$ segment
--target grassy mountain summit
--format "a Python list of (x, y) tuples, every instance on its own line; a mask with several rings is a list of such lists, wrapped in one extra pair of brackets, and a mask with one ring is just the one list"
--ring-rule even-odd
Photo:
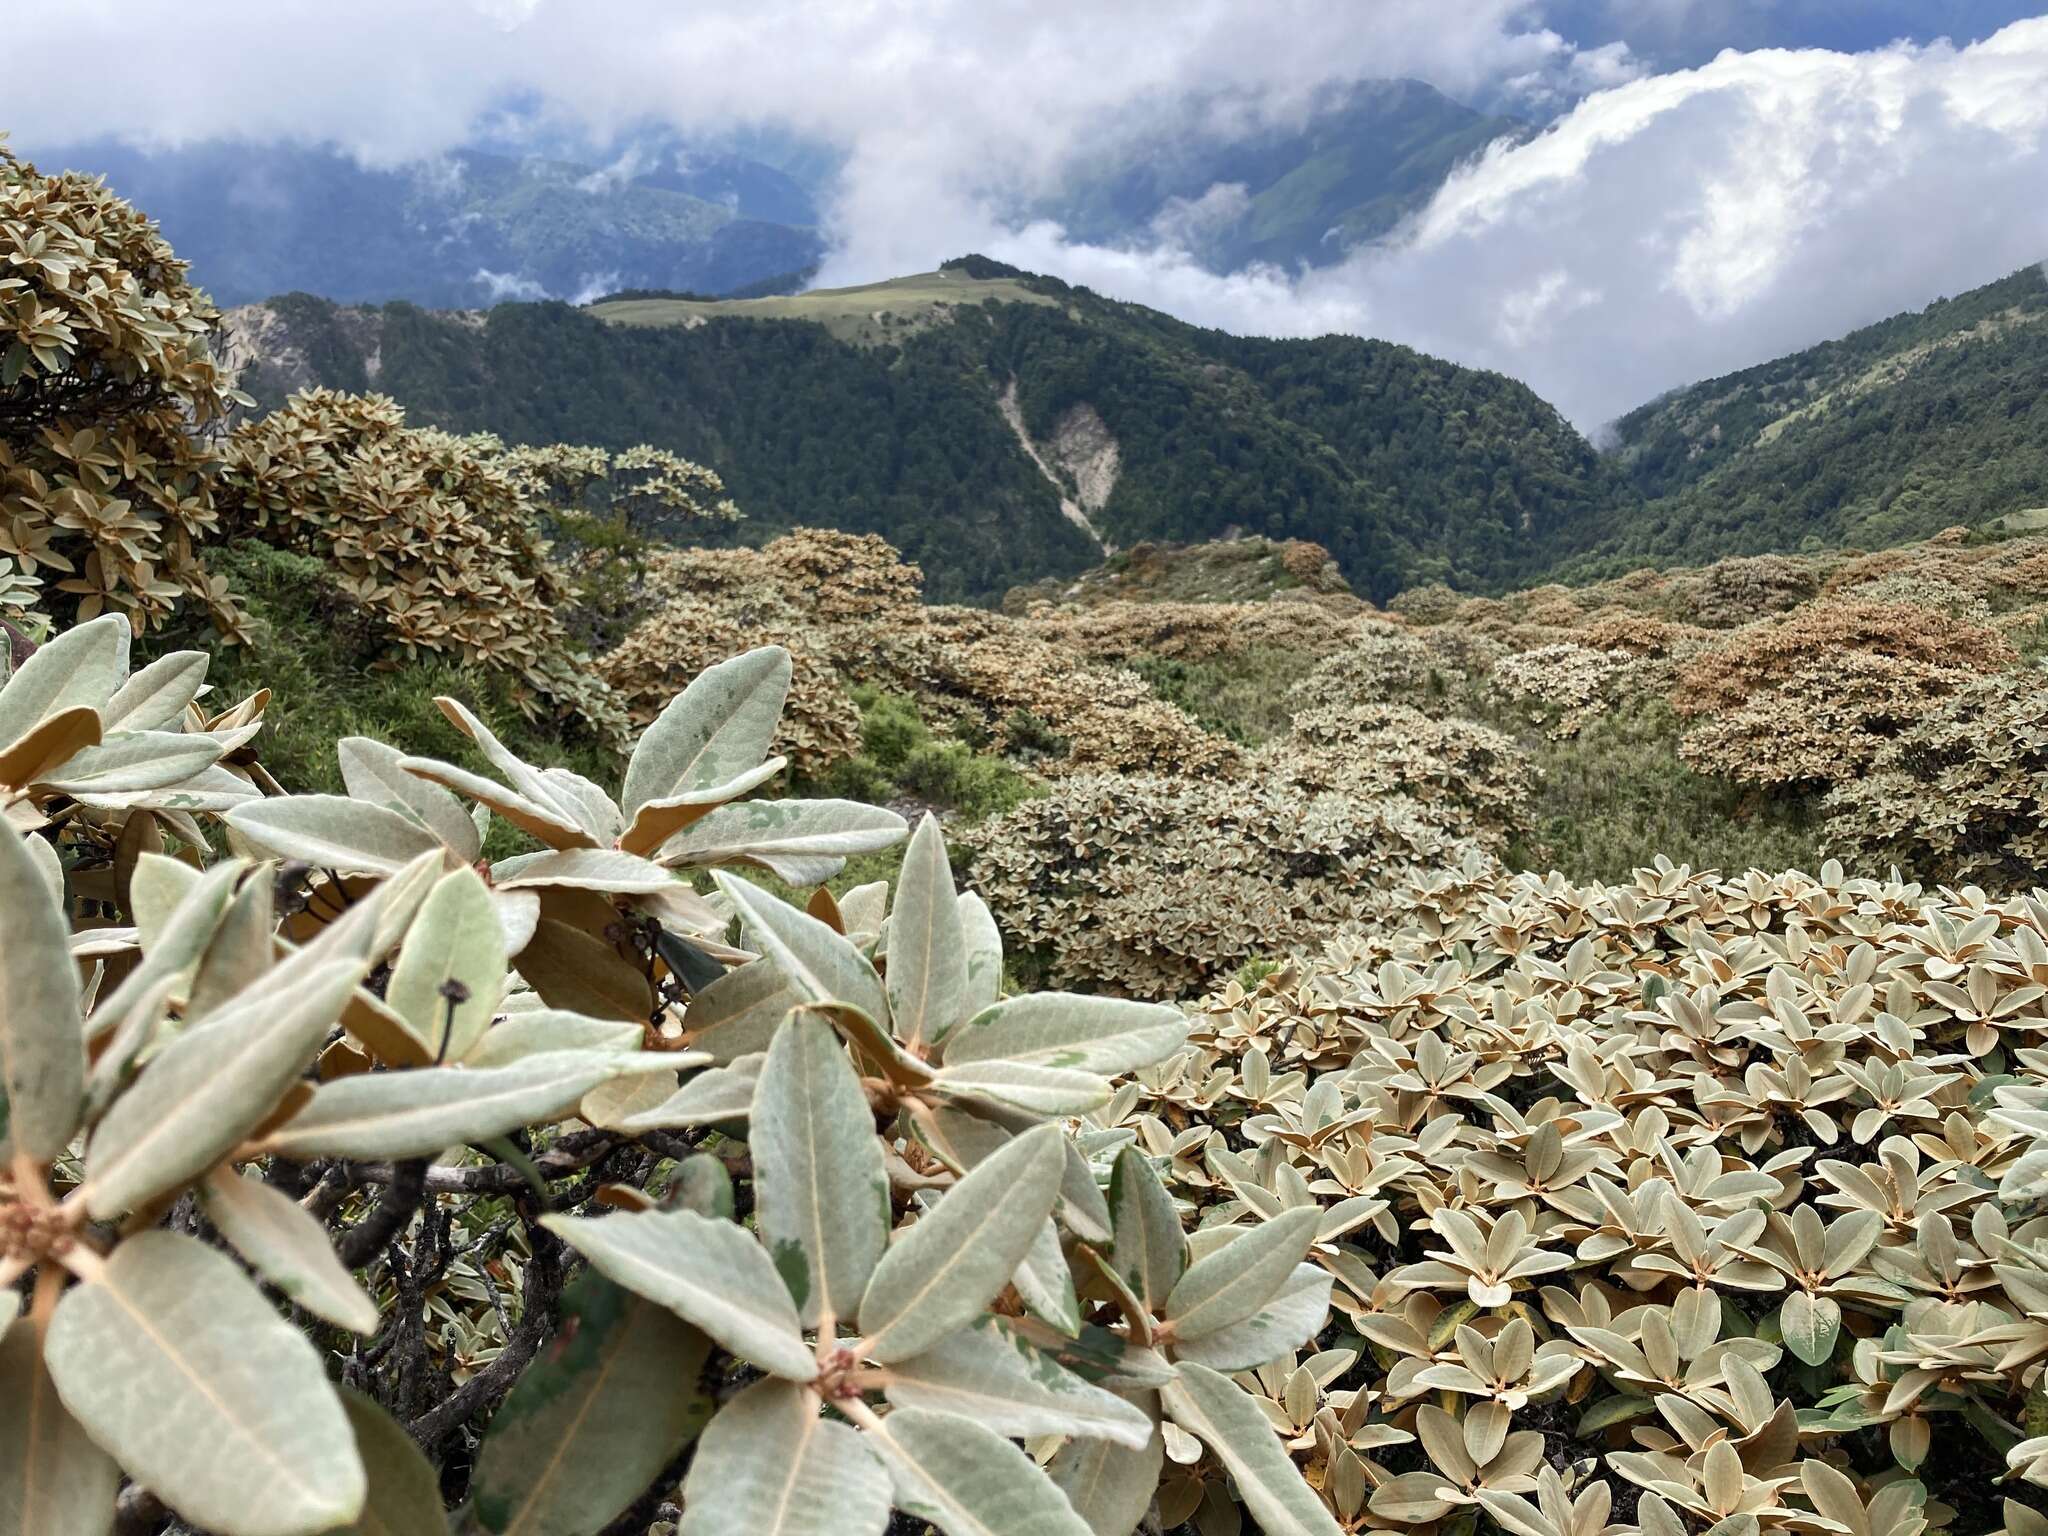
[(1804, 544), (1886, 546), (1960, 524), (1976, 525), (2048, 506), (2048, 272), (2032, 265), (2009, 277), (1761, 365), (1673, 392), (1627, 415), (1618, 423), (1614, 459), (1646, 504), (1608, 529), (1601, 545), (1614, 555), (1641, 560), (1687, 560), (1797, 548)]
[(1323, 543), (1359, 590), (1379, 598), (1426, 580), (1492, 587), (1534, 572), (1545, 548), (1611, 518), (1619, 488), (1588, 442), (1525, 385), (1386, 343), (1351, 337), (1274, 341), (1229, 336), (976, 257), (942, 270), (859, 289), (742, 301), (632, 300), (580, 309), (558, 304), (507, 304), (479, 314), (436, 314), (405, 305), (355, 310), (299, 295), (237, 314), (246, 387), (267, 403), (308, 384), (389, 392), (418, 420), (525, 442), (656, 443), (715, 468), (750, 514), (750, 537), (808, 524), (882, 535), (924, 567), (934, 597), (991, 599), (1016, 582), (1077, 572), (1139, 541), (1196, 541), (1239, 533)]

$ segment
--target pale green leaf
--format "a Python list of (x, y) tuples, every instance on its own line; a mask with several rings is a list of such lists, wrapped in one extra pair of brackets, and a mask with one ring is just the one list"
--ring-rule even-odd
[(1317, 1265), (1299, 1265), (1277, 1294), (1247, 1320), (1176, 1342), (1176, 1358), (1196, 1361), (1218, 1371), (1231, 1372), (1254, 1368), (1299, 1350), (1322, 1329), (1329, 1313), (1334, 1276)]
[(763, 1052), (737, 1058), (726, 1065), (698, 1073), (683, 1083), (664, 1103), (622, 1120), (614, 1129), (632, 1132), (745, 1122), (750, 1114), (767, 1055)]
[(332, 958), (310, 946), (277, 968), (273, 976), (293, 982), (287, 991), (261, 988), (214, 1013), (206, 1022), (176, 1036), (115, 1101), (92, 1132), (86, 1159), (86, 1204), (96, 1219), (122, 1215), (193, 1179), (220, 1160), (265, 1119), (314, 1056), (364, 972), (361, 960)]
[[(635, 1050), (644, 1042), (646, 1031), (642, 1025), (624, 1021), (607, 1020), (546, 1008), (515, 1012), (491, 1024), (461, 1059), (464, 1065), (473, 1068), (508, 1066), (528, 1056), (564, 1051), (595, 1052)], [(677, 1066), (685, 1066), (693, 1059), (691, 1053), (676, 1053)]]
[(500, 1536), (595, 1536), (649, 1486), (710, 1419), (716, 1404), (700, 1384), (711, 1345), (705, 1335), (666, 1310), (590, 1272), (570, 1285), (562, 1299), (564, 1324), (531, 1362), (489, 1424), (470, 1487), (474, 1512), (484, 1530)]
[(966, 955), (967, 982), (964, 1002), (966, 1011), (970, 1016), (992, 1005), (1001, 997), (1003, 971), (1003, 949), (1000, 931), (986, 903), (976, 894), (969, 892), (959, 896), (959, 910)]
[(621, 804), (628, 820), (649, 801), (719, 786), (755, 768), (767, 754), (781, 716), (792, 673), (791, 653), (777, 645), (757, 649), (707, 668), (665, 708), (637, 741), (622, 786)]
[(1283, 1290), (1316, 1239), (1321, 1208), (1311, 1205), (1291, 1209), (1248, 1230), (1190, 1265), (1168, 1296), (1164, 1314), (1176, 1338), (1192, 1339), (1224, 1329), (1254, 1316)]
[(389, 979), (385, 1001), (436, 1059), (458, 1060), (464, 1057), (489, 1026), (504, 994), (508, 959), (503, 928), (489, 889), (474, 870), (464, 867), (442, 877), (433, 887), (408, 930)]
[(1171, 1196), (1141, 1148), (1130, 1146), (1120, 1152), (1113, 1167), (1109, 1195), (1113, 1239), (1110, 1250), (1112, 1264), (1132, 1293), (1156, 1315), (1187, 1267), (1186, 1240)]
[(937, 819), (928, 813), (920, 822), (906, 849), (894, 909), (890, 916), (886, 986), (893, 1032), (913, 1049), (942, 1038), (966, 1014), (968, 1001), (967, 948), (944, 841)]
[(879, 1024), (887, 1018), (887, 1004), (882, 982), (868, 961), (854, 946), (824, 923), (751, 884), (721, 873), (714, 878), (742, 920), (745, 932), (779, 971), (800, 1000), (851, 1006)]
[(367, 1473), (367, 1500), (356, 1522), (336, 1532), (333, 1536), (448, 1536), (448, 1522), (443, 1506), (439, 1474), (403, 1427), (373, 1401), (346, 1387), (337, 1389)]
[(1061, 1449), (1047, 1466), (1048, 1475), (1095, 1536), (1130, 1536), (1153, 1502), (1164, 1463), (1164, 1441), (1151, 1415), (1145, 1415), (1152, 1432), (1143, 1448), (1134, 1450), (1107, 1439), (1075, 1439)]
[[(561, 780), (551, 780), (545, 771), (532, 767), (506, 748), (481, 720), (457, 700), (439, 695), (434, 701), (444, 715), (476, 743), (480, 751), (518, 795), (569, 823), (589, 845), (601, 846), (610, 840), (605, 828), (586, 819), (586, 808)], [(617, 821), (616, 807), (611, 808), (607, 821)], [(416, 771), (409, 759), (408, 768)]]
[(392, 875), (425, 852), (442, 847), (435, 835), (417, 820), (383, 806), (336, 795), (295, 795), (262, 800), (237, 807), (226, 815), (229, 827), (250, 849), (285, 860), (296, 860), (344, 874)]
[(765, 1051), (782, 1020), (799, 998), (782, 971), (771, 961), (760, 961), (735, 967), (691, 997), (684, 1019), (684, 1039), (692, 1048), (707, 1051), (721, 1063)]
[(675, 1312), (731, 1351), (777, 1376), (796, 1381), (811, 1381), (817, 1374), (815, 1358), (803, 1339), (798, 1315), (785, 1286), (762, 1248), (740, 1227), (686, 1210), (647, 1210), (589, 1219), (550, 1214), (541, 1221), (614, 1282)]
[(915, 1408), (900, 1408), (868, 1436), (887, 1462), (897, 1507), (952, 1536), (1090, 1536), (1089, 1530), (1061, 1493), (1019, 1448), (993, 1431), (967, 1419)]
[(89, 802), (101, 796), (160, 789), (182, 784), (220, 759), (224, 744), (206, 735), (155, 731), (126, 731), (107, 734), (99, 744), (73, 754), (58, 769), (42, 778), (43, 787)]
[(41, 861), (30, 850), (25, 839), (0, 817), (0, 914), (4, 914), (6, 970), (0, 989), (0, 1086), (10, 1110), (10, 1133), (17, 1152), (44, 1163), (62, 1154), (77, 1129), (84, 1102), (87, 1064), (76, 966), (69, 951), (70, 929), (61, 906), (51, 897)]
[(678, 883), (676, 877), (663, 866), (617, 849), (589, 849), (547, 850), (500, 860), (493, 867), (493, 887), (503, 890), (555, 887), (589, 890), (609, 894), (641, 894), (667, 891)]
[(375, 1333), (380, 1318), (374, 1300), (358, 1285), (334, 1253), (323, 1224), (254, 1172), (239, 1175), (227, 1168), (216, 1169), (203, 1187), (205, 1214), (221, 1234), (282, 1294), (314, 1315), (361, 1335)]
[(827, 1311), (835, 1318), (850, 1318), (859, 1307), (868, 1280), (888, 1241), (891, 1211), (888, 1178), (872, 1110), (838, 1034), (821, 1018), (797, 1013), (785, 1022), (770, 1046), (751, 1108), (748, 1136), (756, 1182), (756, 1205), (761, 1234), (808, 1327)]
[(105, 730), (171, 730), (182, 722), (187, 706), (197, 697), (210, 665), (210, 656), (202, 651), (181, 651), (165, 655), (130, 675), (98, 710)]
[(1113, 1094), (1107, 1079), (1092, 1072), (996, 1059), (944, 1067), (932, 1077), (933, 1091), (969, 1104), (984, 1104), (1042, 1115), (1082, 1115), (1107, 1103)]
[(1048, 1125), (1016, 1138), (969, 1173), (889, 1248), (874, 1272), (858, 1314), (868, 1356), (887, 1363), (921, 1353), (980, 1315), (987, 1304), (1010, 1280), (1033, 1243), (1056, 1198), (1064, 1156), (1060, 1128)]
[(902, 840), (908, 828), (902, 817), (891, 811), (852, 801), (749, 800), (716, 808), (662, 845), (657, 856), (664, 864), (703, 867), (738, 862), (758, 865), (792, 886), (821, 884), (838, 873), (849, 855), (885, 849)]
[(1796, 1288), (1787, 1295), (1778, 1316), (1784, 1343), (1798, 1359), (1810, 1366), (1819, 1366), (1832, 1357), (1841, 1330), (1842, 1318), (1839, 1304), (1829, 1297), (1813, 1295)]
[(1181, 1365), (1177, 1379), (1161, 1388), (1162, 1404), (1175, 1423), (1207, 1445), (1230, 1473), (1240, 1500), (1267, 1536), (1343, 1536), (1335, 1520), (1307, 1484), (1280, 1441), (1269, 1418), (1246, 1393), (1225, 1376), (1192, 1361)]
[[(23, 1324), (0, 1335), (0, 1536), (106, 1536), (112, 1527), (121, 1469), (63, 1406), (41, 1358), (41, 1342), (34, 1326)], [(19, 1300), (10, 1292), (5, 1305), (10, 1314)]]
[(231, 1259), (188, 1237), (153, 1230), (117, 1244), (98, 1281), (68, 1290), (56, 1309), (45, 1346), (48, 1366), (66, 1406), (130, 1473), (192, 1524), (237, 1536), (317, 1536), (356, 1519), (365, 1503), (367, 1478), (345, 1415), (325, 1377), (319, 1355), (299, 1330), (280, 1319)]
[(1010, 998), (983, 1011), (946, 1036), (944, 1059), (949, 1068), (969, 1063), (1002, 1061), (1115, 1075), (1154, 1063), (1176, 1051), (1187, 1036), (1187, 1019), (1174, 1007), (1112, 998), (1041, 992)]
[(265, 1139), (262, 1149), (300, 1160), (325, 1156), (365, 1159), (389, 1159), (432, 1156), (451, 1146), (490, 1139), (530, 1125), (550, 1123), (569, 1114), (584, 1094), (616, 1074), (646, 1067), (639, 1052), (568, 1050), (529, 1055), (499, 1068), (435, 1067), (349, 1076), (322, 1084), (302, 1111)]
[(44, 721), (70, 708), (98, 708), (110, 700), (127, 676), (132, 629), (124, 616), (108, 614), (74, 627), (43, 644), (0, 686), (0, 750), (14, 745)]
[(812, 1395), (784, 1381), (762, 1380), (742, 1390), (718, 1414), (700, 1440), (684, 1488), (683, 1536), (880, 1536), (889, 1523), (891, 1480), (863, 1435), (843, 1423), (824, 1420)]
[(1141, 1450), (1154, 1435), (1152, 1420), (1126, 1400), (1090, 1384), (1026, 1342), (1005, 1319), (985, 1317), (975, 1325), (953, 1333), (930, 1350), (890, 1366), (885, 1390), (890, 1401), (901, 1407), (920, 1407), (970, 1418), (1005, 1437), (1026, 1438), (1041, 1435), (1071, 1435), (1106, 1438)]
[(1029, 1313), (1068, 1334), (1078, 1333), (1083, 1323), (1071, 1269), (1065, 1255), (1057, 1223), (1048, 1217), (1011, 1281)]
[(418, 820), (464, 863), (474, 863), (483, 850), (479, 829), (459, 801), (450, 791), (405, 769), (406, 753), (367, 737), (345, 737), (336, 746), (344, 785), (352, 798), (379, 805)]

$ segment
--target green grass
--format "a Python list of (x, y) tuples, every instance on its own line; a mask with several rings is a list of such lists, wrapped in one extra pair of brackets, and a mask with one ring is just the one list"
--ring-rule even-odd
[(1314, 667), (1317, 658), (1286, 649), (1259, 646), (1204, 662), (1141, 656), (1126, 664), (1147, 682), (1161, 699), (1183, 709), (1205, 727), (1243, 745), (1256, 745), (1287, 732), (1291, 718), (1285, 700), (1290, 685)]
[(1819, 819), (1811, 801), (1697, 775), (1676, 754), (1681, 723), (1664, 699), (1651, 697), (1591, 720), (1576, 737), (1563, 741), (1527, 740), (1540, 779), (1530, 814), (1531, 834), (1511, 844), (1506, 857), (1513, 867), (1562, 872), (1576, 882), (1621, 881), (1661, 853), (1678, 863), (1736, 873), (1755, 867), (1773, 871), (1796, 867), (1814, 871), (1820, 863)]
[(947, 319), (952, 306), (1000, 301), (1056, 306), (1058, 301), (1009, 278), (976, 279), (958, 271), (942, 270), (864, 285), (761, 298), (713, 300), (636, 299), (594, 304), (588, 312), (610, 323), (639, 327), (693, 326), (716, 317), (812, 321), (821, 324), (839, 340), (859, 345), (890, 344)]
[[(619, 783), (623, 765), (618, 756), (582, 731), (524, 717), (502, 677), (443, 661), (421, 659), (383, 670), (374, 664), (375, 643), (358, 617), (334, 596), (319, 561), (248, 542), (209, 552), (209, 567), (227, 577), (251, 618), (252, 644), (231, 646), (213, 634), (172, 633), (138, 645), (137, 664), (170, 649), (197, 648), (211, 652), (208, 703), (217, 710), (265, 687), (272, 695), (254, 747), (264, 767), (288, 792), (341, 794), (343, 787), (334, 745), (344, 736), (370, 736), (413, 754), (437, 757), (478, 773), (494, 773), (474, 744), (443, 717), (433, 701), (438, 694), (456, 697), (478, 713), (513, 752), (537, 765), (566, 767), (611, 790)], [(487, 852), (496, 858), (534, 845), (501, 819), (494, 822)]]

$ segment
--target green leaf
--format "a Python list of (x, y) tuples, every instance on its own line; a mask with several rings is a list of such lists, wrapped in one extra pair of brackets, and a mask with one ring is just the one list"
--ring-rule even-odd
[(1803, 1290), (1792, 1290), (1780, 1308), (1779, 1325), (1784, 1343), (1798, 1359), (1810, 1366), (1820, 1366), (1832, 1357), (1840, 1333), (1842, 1320), (1839, 1304), (1829, 1297), (1816, 1297)]
[(1161, 1060), (1185, 1042), (1188, 1024), (1178, 1008), (1104, 997), (1040, 992), (1003, 1000), (973, 1017), (947, 1037), (944, 1052), (946, 1066), (999, 1061), (1108, 1074), (1128, 1072)]
[[(586, 846), (603, 846), (615, 831), (591, 817), (591, 807), (564, 782), (528, 764), (504, 746), (479, 717), (453, 698), (438, 695), (434, 702), (448, 720), (469, 736), (490, 763), (518, 795), (568, 823)], [(603, 823), (619, 820), (616, 807), (607, 806)]]
[(1084, 1114), (1107, 1103), (1113, 1094), (1107, 1079), (1091, 1072), (997, 1059), (944, 1067), (931, 1077), (933, 1091), (966, 1104), (1024, 1111), (1035, 1116)]
[(799, 1000), (851, 1006), (878, 1023), (887, 1019), (887, 1002), (881, 980), (864, 956), (828, 925), (742, 880), (720, 873), (715, 880), (742, 919), (745, 931), (775, 965)]
[(1003, 947), (999, 929), (987, 905), (980, 896), (970, 892), (959, 896), (959, 912), (966, 953), (967, 981), (964, 1006), (969, 1015), (991, 1006), (1000, 998), (1003, 972)]
[(1078, 1332), (1083, 1323), (1070, 1265), (1066, 1259), (1057, 1222), (1048, 1217), (1011, 1281), (1030, 1314), (1071, 1335)]
[(406, 753), (367, 737), (346, 737), (336, 745), (344, 787), (353, 799), (381, 806), (417, 820), (464, 863), (473, 863), (482, 853), (482, 835), (459, 800), (447, 790), (405, 769)]
[(187, 706), (195, 699), (204, 682), (212, 658), (204, 651), (183, 651), (166, 654), (135, 672), (98, 708), (105, 731), (174, 730), (181, 724)]
[(707, 1051), (721, 1064), (766, 1050), (780, 1023), (799, 998), (783, 972), (774, 962), (764, 960), (735, 967), (691, 997), (684, 1020), (684, 1040), (690, 1047)]
[[(41, 1356), (41, 1342), (34, 1326), (23, 1324), (0, 1335), (0, 1536), (105, 1536), (113, 1524), (115, 1500), (122, 1479), (119, 1465), (101, 1449), (63, 1406)], [(11, 1292), (5, 1305), (10, 1313), (18, 1302)]]
[(1091, 1536), (1064, 1496), (1020, 1449), (988, 1428), (948, 1414), (904, 1407), (889, 1415), (868, 1437), (888, 1464), (897, 1507), (932, 1524), (948, 1536)]
[(1161, 1388), (1162, 1404), (1175, 1423), (1205, 1443), (1232, 1476), (1239, 1498), (1267, 1536), (1342, 1536), (1339, 1526), (1313, 1491), (1308, 1487), (1262, 1409), (1227, 1377), (1197, 1363), (1181, 1364), (1177, 1379)]
[(780, 646), (761, 647), (708, 668), (677, 696), (648, 727), (635, 746), (624, 781), (620, 803), (629, 821), (646, 802), (717, 786), (750, 771), (766, 757), (781, 716), (793, 669), (790, 653)]
[(270, 1186), (254, 1173), (240, 1175), (221, 1167), (211, 1175), (202, 1190), (206, 1215), (220, 1232), (277, 1290), (312, 1314), (358, 1334), (369, 1335), (378, 1329), (379, 1315), (375, 1302), (355, 1281), (335, 1255), (322, 1224), (287, 1195)]
[(889, 1524), (890, 1479), (865, 1436), (844, 1424), (822, 1419), (814, 1396), (785, 1382), (763, 1379), (741, 1391), (717, 1415), (703, 1435), (684, 1486), (684, 1515), (679, 1536), (879, 1536)]
[(1231, 1372), (1254, 1368), (1300, 1349), (1321, 1330), (1328, 1316), (1334, 1276), (1314, 1264), (1299, 1264), (1277, 1294), (1249, 1319), (1175, 1343), (1177, 1359), (1193, 1360), (1220, 1371)]
[(711, 1346), (706, 1336), (668, 1311), (588, 1272), (569, 1286), (562, 1299), (563, 1325), (525, 1370), (488, 1427), (470, 1489), (482, 1528), (502, 1536), (595, 1536), (632, 1503), (710, 1420), (716, 1405), (701, 1383)]
[(1047, 1466), (1047, 1474), (1095, 1536), (1130, 1536), (1149, 1508), (1157, 1490), (1164, 1461), (1163, 1439), (1150, 1414), (1151, 1433), (1144, 1447), (1136, 1450), (1105, 1439), (1075, 1439), (1061, 1449)]
[(1652, 1398), (1630, 1394), (1620, 1394), (1599, 1399), (1579, 1417), (1576, 1433), (1584, 1437), (1617, 1424), (1642, 1417), (1653, 1411), (1654, 1406)]
[(1122, 1149), (1113, 1166), (1109, 1194), (1113, 1238), (1109, 1254), (1114, 1268), (1149, 1311), (1157, 1314), (1187, 1267), (1186, 1239), (1174, 1203), (1149, 1158), (1135, 1145)]
[(549, 1214), (541, 1223), (583, 1254), (600, 1272), (624, 1287), (675, 1312), (731, 1351), (774, 1375), (804, 1383), (817, 1377), (816, 1362), (802, 1335), (798, 1314), (783, 1283), (763, 1249), (738, 1225), (680, 1209), (642, 1211), (590, 1219)]
[(889, 1367), (886, 1395), (893, 1404), (950, 1413), (974, 1420), (1006, 1438), (1027, 1438), (1040, 1435), (1071, 1435), (1108, 1438), (1136, 1450), (1146, 1446), (1155, 1432), (1150, 1418), (1125, 1400), (1087, 1382), (1029, 1344), (1003, 1319), (988, 1317), (947, 1337), (932, 1349)]
[(557, 1051), (528, 1056), (506, 1066), (489, 1068), (443, 1067), (356, 1075), (323, 1083), (303, 1110), (264, 1140), (263, 1150), (298, 1159), (327, 1156), (361, 1159), (394, 1159), (434, 1155), (454, 1145), (480, 1141), (565, 1117), (587, 1091), (645, 1059), (637, 1052)]
[(822, 1018), (793, 1014), (773, 1038), (751, 1106), (748, 1137), (756, 1180), (756, 1203), (761, 1235), (798, 1304), (805, 1326), (815, 1325), (822, 1313), (849, 1319), (858, 1308), (869, 1279), (888, 1242), (891, 1208), (887, 1172), (871, 1109), (838, 1034)]
[(1176, 1338), (1190, 1339), (1218, 1331), (1250, 1318), (1280, 1294), (1315, 1241), (1321, 1213), (1319, 1207), (1311, 1205), (1289, 1210), (1250, 1229), (1190, 1265), (1169, 1294), (1164, 1314)]
[(52, 900), (40, 862), (11, 825), (0, 825), (0, 909), (6, 924), (6, 971), (0, 989), (0, 1087), (10, 1108), (10, 1129), (16, 1152), (45, 1163), (62, 1154), (77, 1129), (84, 1101), (87, 1064), (76, 963), (71, 959), (69, 925), (59, 904)]
[(231, 1536), (316, 1536), (357, 1519), (366, 1499), (366, 1475), (341, 1406), (326, 1380), (320, 1357), (301, 1332), (278, 1317), (230, 1258), (182, 1235), (152, 1230), (117, 1244), (98, 1281), (70, 1288), (59, 1302), (49, 1330), (45, 1358), (65, 1405), (136, 1480), (160, 1495), (186, 1522)]
[(91, 803), (97, 797), (164, 788), (181, 784), (221, 759), (224, 743), (206, 735), (150, 731), (110, 732), (98, 745), (81, 749), (41, 779), (43, 786)]
[(1061, 1129), (1050, 1124), (1020, 1136), (970, 1172), (890, 1247), (876, 1268), (858, 1312), (867, 1355), (884, 1363), (920, 1354), (980, 1315), (987, 1303), (1008, 1284), (1051, 1212), (1064, 1159)]
[[(645, 1041), (645, 1026), (630, 1022), (595, 1018), (554, 1009), (542, 1008), (516, 1012), (491, 1024), (460, 1059), (469, 1068), (508, 1066), (530, 1056), (560, 1051), (605, 1052), (636, 1050)], [(695, 1053), (677, 1052), (674, 1061), (679, 1068), (705, 1059)]]
[(367, 1475), (367, 1498), (358, 1521), (337, 1532), (333, 1536), (447, 1536), (448, 1524), (442, 1501), (439, 1474), (404, 1429), (373, 1401), (346, 1387), (337, 1389)]
[(73, 707), (97, 708), (111, 699), (127, 675), (132, 631), (125, 616), (108, 614), (74, 627), (43, 644), (0, 686), (0, 748), (12, 747), (44, 721)]
[(232, 832), (256, 852), (288, 860), (298, 860), (345, 874), (392, 875), (423, 853), (442, 847), (435, 835), (418, 821), (383, 806), (336, 795), (294, 795), (263, 800), (236, 807), (225, 818)]
[(268, 974), (262, 984), (170, 1041), (102, 1117), (89, 1140), (86, 1163), (86, 1204), (94, 1218), (105, 1219), (129, 1212), (197, 1177), (229, 1153), (268, 1116), (317, 1051), (366, 969), (361, 959), (329, 956), (325, 945), (303, 949)]
[[(508, 960), (503, 928), (489, 890), (475, 871), (466, 867), (441, 877), (428, 895), (407, 932), (389, 980), (384, 1000), (435, 1059), (461, 1060), (487, 1029), (504, 995)], [(462, 1000), (451, 1001), (451, 990)]]
[(927, 1042), (941, 1039), (968, 1011), (967, 948), (944, 841), (937, 819), (928, 813), (919, 823), (906, 849), (894, 909), (890, 916), (886, 983), (891, 1022), (897, 1037), (914, 1050)]
[(634, 1133), (642, 1131), (744, 1122), (750, 1115), (767, 1055), (763, 1052), (736, 1059), (728, 1065), (695, 1074), (659, 1106), (621, 1119), (614, 1129)]
[(818, 885), (838, 874), (848, 855), (885, 849), (904, 839), (907, 827), (901, 815), (854, 801), (752, 800), (718, 807), (660, 846), (658, 857), (664, 864), (700, 867), (736, 862), (758, 865), (792, 886)]
[(493, 887), (501, 890), (553, 888), (583, 889), (609, 894), (643, 894), (669, 891), (677, 885), (677, 877), (661, 865), (616, 849), (580, 848), (537, 852), (497, 861), (493, 867)]

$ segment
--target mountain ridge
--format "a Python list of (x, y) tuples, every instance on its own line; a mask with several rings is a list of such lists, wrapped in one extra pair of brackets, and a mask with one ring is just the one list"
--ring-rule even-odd
[[(258, 355), (245, 387), (267, 404), (307, 385), (388, 391), (422, 421), (525, 441), (656, 442), (717, 469), (761, 535), (808, 523), (881, 534), (925, 566), (936, 597), (992, 601), (1021, 580), (1078, 573), (1112, 547), (1244, 533), (1325, 544), (1362, 591), (1381, 597), (1421, 580), (1497, 585), (1527, 574), (1531, 529), (1558, 535), (1603, 511), (1614, 485), (1591, 445), (1526, 386), (1389, 343), (1347, 337), (1281, 342), (1236, 337), (975, 257), (936, 272), (864, 287), (741, 303), (664, 300), (591, 307), (507, 304), (476, 315), (436, 315), (405, 304), (364, 310), (293, 295), (234, 319), (238, 349)], [(1083, 493), (1080, 468), (1032, 452), (1087, 420), (1096, 485)], [(1087, 529), (1062, 509), (1088, 501)]]

